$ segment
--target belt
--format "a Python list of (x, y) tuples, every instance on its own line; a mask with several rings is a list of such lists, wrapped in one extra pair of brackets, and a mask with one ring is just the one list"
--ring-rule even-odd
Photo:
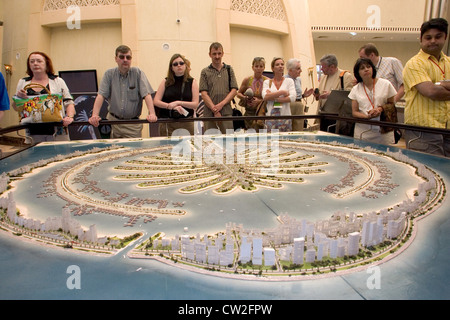
[(109, 114), (116, 118), (120, 120), (132, 120), (139, 119), (139, 117), (129, 118), (123, 118), (118, 116), (111, 112), (109, 112)]

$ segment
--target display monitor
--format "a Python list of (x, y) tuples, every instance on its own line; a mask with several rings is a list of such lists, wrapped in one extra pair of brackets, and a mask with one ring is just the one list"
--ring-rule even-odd
[(98, 89), (97, 74), (96, 70), (75, 70), (71, 71), (59, 71), (59, 75), (66, 83), (71, 93), (74, 94), (97, 93)]
[(263, 75), (271, 79), (273, 79), (274, 75), (275, 74), (271, 71), (265, 71), (264, 70)]

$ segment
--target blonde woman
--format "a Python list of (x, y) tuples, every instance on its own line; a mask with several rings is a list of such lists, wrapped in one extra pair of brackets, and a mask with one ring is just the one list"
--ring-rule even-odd
[[(255, 57), (252, 63), (253, 76), (245, 77), (236, 96), (241, 100), (239, 104), (245, 108), (244, 116), (255, 116), (257, 108), (263, 100), (262, 96), (263, 88), (264, 81), (268, 79), (268, 77), (264, 76), (263, 73), (265, 69), (265, 59), (262, 57)], [(259, 128), (254, 120), (245, 120), (246, 129), (252, 129), (258, 130)]]
[[(263, 92), (263, 97), (267, 102), (267, 107), (266, 116), (277, 116), (291, 115), (290, 104), (296, 100), (296, 91), (294, 82), (292, 79), (284, 77), (285, 63), (283, 58), (274, 58), (271, 63), (271, 67), (274, 75), (273, 79), (267, 80), (264, 81)], [(284, 132), (292, 131), (292, 119), (281, 119), (279, 120), (267, 120), (266, 125), (268, 132), (269, 132), (275, 129)]]

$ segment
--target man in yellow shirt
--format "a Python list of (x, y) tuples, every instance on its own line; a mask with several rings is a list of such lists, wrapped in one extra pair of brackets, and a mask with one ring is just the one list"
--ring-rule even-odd
[[(450, 112), (450, 58), (442, 52), (448, 35), (448, 23), (445, 19), (438, 18), (422, 23), (420, 41), (421, 49), (418, 54), (408, 61), (403, 71), (406, 104), (405, 113), (405, 123), (411, 125), (447, 129)], [(406, 130), (405, 135), (406, 144), (409, 149), (450, 157), (450, 135), (434, 134), (417, 131)]]

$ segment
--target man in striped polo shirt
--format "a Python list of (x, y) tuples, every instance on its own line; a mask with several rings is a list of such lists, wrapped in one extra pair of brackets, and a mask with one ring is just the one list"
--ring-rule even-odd
[[(448, 129), (448, 124), (450, 112), (450, 58), (442, 52), (448, 33), (448, 22), (444, 19), (438, 18), (422, 23), (420, 41), (421, 49), (418, 54), (409, 60), (405, 66), (403, 73), (406, 105), (405, 110), (405, 123), (417, 126)], [(406, 130), (405, 135), (406, 144), (409, 149), (450, 157), (450, 135), (425, 133), (418, 131)]]
[(404, 93), (403, 77), (402, 74), (403, 70), (403, 66), (400, 60), (394, 57), (388, 57), (380, 56), (378, 50), (374, 44), (369, 43), (361, 47), (358, 53), (359, 53), (360, 58), (367, 58), (371, 60), (375, 66), (377, 71), (377, 77), (386, 79), (390, 81), (396, 90), (397, 94), (394, 99), (395, 104), (403, 97)]
[[(234, 71), (232, 67), (221, 62), (224, 54), (223, 47), (220, 43), (215, 42), (210, 45), (209, 55), (212, 61), (210, 65), (202, 70), (199, 85), (200, 92), (205, 105), (203, 117), (228, 117), (232, 116), (232, 109), (231, 102), (237, 93), (238, 86)], [(205, 121), (205, 130), (214, 129), (218, 129), (225, 134), (229, 130), (233, 130), (233, 121)]]
[[(379, 55), (379, 51), (373, 43), (369, 43), (360, 48), (359, 53), (360, 58), (367, 58), (371, 60), (376, 68), (377, 72), (377, 77), (385, 79), (391, 82), (397, 92), (394, 98), (394, 105), (404, 97), (403, 70), (403, 66), (400, 60), (394, 57), (384, 57)], [(395, 144), (399, 141), (402, 135), (401, 131), (399, 129), (395, 129)]]

